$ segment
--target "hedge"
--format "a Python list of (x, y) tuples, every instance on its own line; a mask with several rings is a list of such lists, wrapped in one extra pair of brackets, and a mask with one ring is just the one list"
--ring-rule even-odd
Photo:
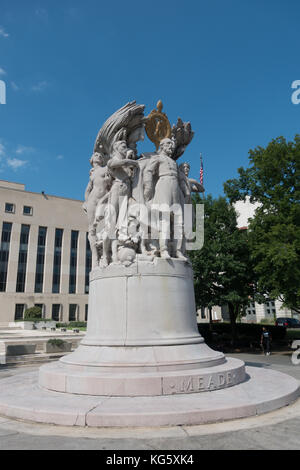
[(61, 339), (56, 338), (52, 338), (50, 339), (46, 342), (50, 345), (60, 347), (64, 345), (67, 342)]
[[(209, 323), (203, 323), (198, 325), (198, 329), (203, 338), (208, 341), (212, 340), (213, 333), (219, 335), (231, 335), (231, 323), (212, 323), (212, 330)], [(263, 325), (257, 324), (237, 323), (236, 326), (237, 337), (246, 337), (253, 341), (260, 341)], [(286, 332), (286, 328), (279, 326), (269, 325), (265, 327), (271, 334), (273, 341), (282, 340), (285, 338)]]
[(68, 323), (57, 323), (57, 328), (83, 328), (87, 326), (87, 322), (79, 321), (72, 321)]

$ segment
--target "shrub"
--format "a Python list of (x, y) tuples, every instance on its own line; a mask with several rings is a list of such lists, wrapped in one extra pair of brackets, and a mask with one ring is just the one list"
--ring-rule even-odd
[(82, 328), (87, 326), (87, 322), (79, 321), (73, 321), (69, 322), (68, 326), (72, 328)]
[(274, 319), (273, 319), (263, 318), (265, 319), (261, 319), (260, 324), (270, 325), (274, 325), (275, 323)]
[(67, 341), (63, 341), (65, 340), (54, 338), (52, 338), (50, 339), (46, 342), (50, 345), (58, 347), (62, 347), (66, 342)]
[(15, 322), (21, 322), (28, 321), (36, 323), (39, 322), (53, 322), (53, 320), (48, 318), (49, 319), (43, 318), (26, 318), (26, 320), (22, 319), (15, 320)]
[(85, 328), (87, 326), (87, 322), (81, 321), (72, 321), (68, 323), (57, 323), (57, 328)]
[(24, 315), (24, 320), (28, 321), (32, 321), (40, 319), (42, 319), (42, 309), (39, 307), (31, 307), (27, 309), (26, 308)]
[[(212, 333), (216, 333), (219, 335), (231, 335), (231, 325), (228, 323), (215, 323), (211, 325), (212, 330), (207, 322), (206, 324), (202, 323), (197, 325), (200, 333), (206, 341), (210, 342), (212, 338)], [(243, 338), (247, 338), (253, 341), (254, 340), (260, 341), (260, 337), (262, 332), (262, 325), (258, 324), (236, 323), (237, 332), (237, 336)], [(268, 325), (267, 327), (271, 334), (273, 340), (281, 340), (285, 338), (286, 332), (286, 328), (272, 325)]]

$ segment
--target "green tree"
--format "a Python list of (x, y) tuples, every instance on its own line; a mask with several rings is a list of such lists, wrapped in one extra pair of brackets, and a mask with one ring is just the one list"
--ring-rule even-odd
[(42, 309), (39, 307), (33, 306), (35, 307), (31, 307), (25, 310), (24, 316), (24, 320), (32, 320), (41, 319), (42, 317)]
[[(204, 245), (202, 249), (190, 253), (195, 277), (195, 294), (197, 306), (211, 307), (215, 305), (228, 305), (233, 341), (236, 337), (236, 318), (244, 312), (246, 306), (255, 298), (255, 277), (250, 257), (247, 230), (239, 230), (237, 226), (237, 215), (235, 210), (223, 196), (215, 200), (209, 195), (204, 202)], [(196, 197), (194, 202), (201, 202)]]
[(271, 141), (266, 148), (260, 147), (249, 151), (249, 169), (238, 168), (239, 177), (228, 181), (224, 185), (224, 190), (230, 201), (245, 200), (246, 196), (250, 196), (250, 201), (260, 203), (249, 225), (249, 244), (258, 280), (258, 289), (272, 299), (279, 298), (283, 301), (284, 305), (300, 313), (300, 137), (298, 134), (292, 142), (288, 142), (283, 136)]

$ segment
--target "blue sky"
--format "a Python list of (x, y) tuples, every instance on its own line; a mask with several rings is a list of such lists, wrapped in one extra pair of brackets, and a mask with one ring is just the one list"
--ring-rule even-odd
[[(89, 173), (89, 160), (97, 132), (107, 117), (127, 102), (134, 99), (146, 105), (146, 115), (155, 107), (158, 99), (162, 99), (165, 111), (173, 124), (179, 115), (185, 121), (191, 121), (195, 136), (182, 159), (191, 162), (191, 176), (199, 176), (199, 153), (203, 153), (205, 191), (216, 196), (223, 193), (223, 181), (236, 176), (237, 167), (248, 165), (248, 149), (265, 144), (281, 134), (291, 140), (300, 130), (300, 106), (291, 103), (292, 81), (300, 79), (299, 45), (300, 41), (300, 2), (296, 0), (184, 0), (136, 1), (68, 0), (30, 1), (0, 0), (0, 79), (5, 81), (7, 89), (6, 105), (0, 105), (0, 178), (25, 183), (28, 189), (82, 200)], [(139, 144), (139, 151), (152, 150), (152, 143)]]

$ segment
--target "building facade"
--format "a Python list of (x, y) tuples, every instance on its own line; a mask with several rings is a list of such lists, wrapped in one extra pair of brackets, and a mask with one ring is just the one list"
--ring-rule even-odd
[(0, 181), (0, 322), (7, 322), (22, 319), (26, 308), (34, 306), (41, 306), (44, 317), (63, 322), (72, 321), (83, 321), (87, 319), (88, 311), (88, 295), (89, 273), (91, 266), (91, 255), (87, 235), (87, 220), (82, 208), (82, 201), (26, 191), (23, 184)]

